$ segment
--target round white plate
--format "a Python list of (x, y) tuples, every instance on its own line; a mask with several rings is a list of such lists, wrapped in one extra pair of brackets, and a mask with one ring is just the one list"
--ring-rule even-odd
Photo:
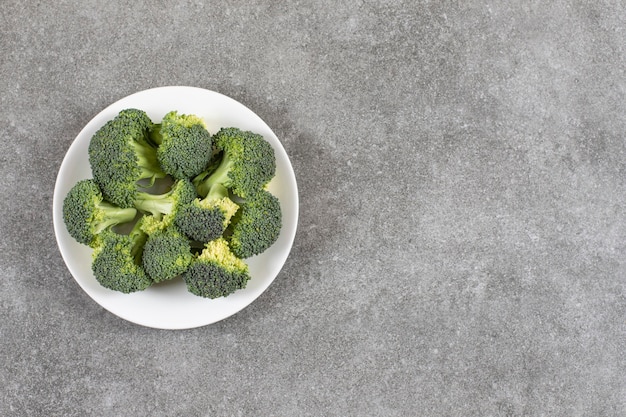
[[(71, 274), (86, 293), (106, 310), (126, 320), (144, 326), (162, 329), (184, 329), (208, 325), (233, 315), (253, 302), (273, 281), (283, 266), (290, 252), (295, 236), (298, 218), (298, 195), (295, 175), (287, 154), (277, 137), (263, 120), (248, 108), (233, 99), (216, 92), (194, 87), (171, 86), (145, 90), (126, 97), (110, 105), (93, 118), (81, 131), (71, 145), (62, 163), (58, 174), (53, 197), (53, 220), (57, 242), (62, 256)], [(167, 283), (156, 285), (138, 293), (125, 294), (106, 289), (95, 280), (91, 270), (91, 249), (75, 241), (67, 232), (62, 215), (63, 200), (72, 186), (80, 179), (91, 178), (91, 170), (88, 160), (88, 148), (91, 137), (103, 125), (124, 108), (137, 108), (145, 111), (156, 122), (172, 109), (185, 114), (194, 114), (203, 118), (211, 134), (223, 127), (236, 127), (261, 134), (274, 147), (276, 156), (276, 175), (269, 185), (269, 190), (280, 200), (283, 217), (283, 226), (278, 241), (263, 253), (246, 260), (252, 277), (245, 288), (226, 297), (212, 300), (196, 296), (188, 292), (185, 285), (180, 278)]]

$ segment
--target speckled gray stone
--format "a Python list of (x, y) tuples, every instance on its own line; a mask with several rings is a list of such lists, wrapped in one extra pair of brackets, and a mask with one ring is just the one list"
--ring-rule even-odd
[[(4, 148), (0, 155), (0, 234), (0, 416), (626, 416), (626, 114), (626, 10), (616, 1), (515, 2), (301, 1), (291, 4), (255, 1), (203, 2), (43, 2), (4, 0), (0, 9), (0, 135)], [(51, 211), (53, 187), (64, 154), (82, 127), (108, 104), (134, 92), (161, 85), (190, 85), (218, 91), (245, 103), (271, 126), (289, 153), (298, 179), (301, 209), (298, 233), (287, 264), (269, 289), (247, 309), (214, 325), (183, 331), (160, 331), (133, 325), (100, 308), (73, 280), (56, 248)]]

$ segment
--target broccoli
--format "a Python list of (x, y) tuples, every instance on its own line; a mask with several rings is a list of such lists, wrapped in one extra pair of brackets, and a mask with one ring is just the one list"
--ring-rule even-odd
[(247, 264), (242, 260), (236, 257), (230, 250), (228, 244), (224, 238), (219, 238), (206, 244), (201, 253), (192, 260), (191, 264), (187, 270), (182, 276), (189, 292), (198, 296), (212, 299), (229, 295), (239, 289), (244, 289), (250, 278)]
[(77, 182), (70, 190), (66, 196), (63, 203), (63, 218), (69, 234), (77, 241), (82, 244), (91, 245), (95, 236), (110, 227), (120, 224), (130, 222), (135, 218), (137, 210), (133, 208), (121, 208), (105, 201), (101, 191), (99, 187), (95, 181), (91, 179), (85, 179)]
[(267, 249), (277, 240), (281, 230), (282, 214), (279, 199), (266, 190), (262, 190), (253, 197), (240, 203), (240, 209), (231, 220), (231, 223), (226, 234), (233, 253), (240, 258), (247, 258), (263, 252)]
[(146, 192), (137, 192), (135, 197), (134, 204), (139, 211), (145, 213), (150, 214), (159, 220), (163, 221), (162, 227), (165, 227), (173, 222), (179, 210), (183, 207), (191, 203), (197, 196), (196, 190), (190, 180), (186, 179), (175, 180), (168, 192), (157, 194), (153, 194)]
[(143, 187), (140, 180), (149, 180), (149, 186), (153, 185), (155, 180), (166, 176), (159, 164), (157, 157), (157, 146), (150, 139), (150, 132), (153, 126), (152, 122), (145, 112), (135, 109), (124, 109), (115, 118), (109, 121), (96, 132), (91, 139), (88, 150), (89, 161), (94, 179), (98, 184), (107, 200), (123, 208), (133, 207), (137, 192)]
[(186, 115), (180, 114), (176, 111), (171, 111), (165, 115), (160, 124), (156, 124), (151, 133), (151, 139), (158, 145), (157, 158), (164, 172), (178, 179), (194, 177), (206, 169), (213, 155), (212, 138), (203, 120), (195, 115)]
[(260, 190), (272, 179), (275, 174), (276, 165), (274, 149), (261, 135), (247, 131), (243, 131), (237, 128), (221, 128), (213, 137), (214, 145), (222, 160), (214, 171), (207, 170), (196, 176), (193, 181), (201, 197), (207, 196), (214, 185), (219, 184), (230, 190), (239, 197), (246, 198), (252, 196)]
[(148, 237), (143, 249), (142, 262), (144, 268), (149, 277), (156, 283), (172, 279), (186, 271), (192, 259), (192, 255), (190, 241), (173, 226), (164, 228), (152, 226), (159, 224), (148, 221), (144, 225), (143, 231), (147, 233)]
[(237, 204), (230, 199), (226, 188), (218, 184), (212, 187), (208, 195), (204, 199), (197, 198), (190, 204), (181, 209), (175, 219), (175, 223), (179, 229), (191, 239), (205, 243), (222, 236), (232, 217), (239, 208)]
[(92, 265), (93, 274), (102, 287), (126, 293), (144, 290), (153, 284), (181, 277), (190, 293), (207, 298), (225, 297), (246, 286), (251, 277), (245, 259), (264, 251), (277, 241), (281, 228), (282, 215), (279, 200), (266, 189), (276, 172), (276, 162), (274, 148), (262, 135), (232, 127), (221, 128), (213, 137), (200, 117), (175, 111), (168, 112), (159, 123), (154, 123), (144, 111), (127, 107), (96, 131), (89, 144), (88, 153), (93, 179), (80, 181), (70, 190), (63, 204), (63, 217), (70, 235), (79, 242), (93, 248)]
[(124, 293), (130, 293), (143, 290), (151, 286), (153, 282), (146, 273), (141, 264), (142, 252), (147, 236), (141, 229), (142, 225), (141, 217), (133, 227), (129, 234), (119, 234), (110, 229), (106, 229), (95, 238), (91, 269), (95, 278), (103, 287)]

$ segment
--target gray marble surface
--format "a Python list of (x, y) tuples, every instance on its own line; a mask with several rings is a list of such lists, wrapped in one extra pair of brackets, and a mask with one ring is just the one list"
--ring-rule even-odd
[[(494, 2), (380, 1), (219, 2), (79, 1), (43, 2), (3, 0), (0, 5), (0, 136), (2, 141), (0, 197), (0, 416), (626, 416), (626, 193), (626, 9), (621, 1)], [(300, 191), (299, 228), (290, 257), (272, 285), (250, 307), (216, 324), (190, 330), (166, 331), (139, 327), (106, 311), (84, 293), (67, 270), (56, 245), (52, 222), (52, 193), (63, 156), (82, 127), (108, 104), (136, 91), (163, 85), (188, 85), (214, 90), (235, 98), (260, 115), (280, 138), (293, 164)]]

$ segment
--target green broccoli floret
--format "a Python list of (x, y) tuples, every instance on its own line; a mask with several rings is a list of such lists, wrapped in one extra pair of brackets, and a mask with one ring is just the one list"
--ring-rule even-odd
[(164, 172), (178, 179), (194, 177), (206, 169), (213, 155), (212, 138), (206, 127), (205, 122), (197, 116), (180, 114), (176, 111), (171, 111), (165, 115), (160, 124), (155, 125), (151, 133), (152, 140), (159, 145), (157, 151), (157, 158)]
[(91, 179), (86, 179), (77, 182), (70, 190), (64, 199), (63, 208), (63, 218), (69, 234), (77, 241), (82, 244), (91, 245), (95, 236), (110, 227), (120, 224), (130, 222), (135, 218), (137, 211), (133, 208), (121, 208), (110, 203), (104, 200), (101, 190), (95, 181)]
[(219, 238), (208, 243), (200, 254), (192, 260), (191, 264), (187, 270), (182, 276), (189, 292), (202, 297), (214, 299), (215, 298), (228, 296), (237, 290), (245, 288), (250, 278), (248, 267), (246, 263), (234, 255), (230, 250), (228, 244), (224, 238)]
[(192, 259), (192, 253), (189, 239), (181, 233), (173, 226), (165, 228), (156, 227), (148, 221), (144, 226), (143, 231), (148, 233), (148, 237), (143, 249), (142, 262), (144, 268), (149, 277), (156, 283), (172, 279), (186, 271)]
[(275, 175), (276, 165), (274, 149), (261, 135), (248, 131), (243, 131), (237, 128), (223, 128), (213, 136), (214, 145), (221, 158), (219, 166), (213, 171), (205, 171), (194, 178), (194, 183), (201, 197), (207, 196), (214, 185), (219, 184), (230, 190), (236, 195), (243, 198), (247, 198), (255, 194), (263, 188)]
[(167, 192), (160, 194), (154, 194), (146, 192), (137, 192), (135, 197), (134, 204), (137, 209), (144, 213), (150, 214), (159, 220), (163, 220), (162, 229), (172, 223), (180, 209), (190, 204), (197, 196), (196, 190), (190, 180), (186, 179), (181, 179), (175, 181)]
[(107, 200), (121, 207), (128, 208), (133, 206), (136, 194), (144, 186), (140, 180), (149, 180), (147, 186), (152, 185), (157, 178), (165, 178), (166, 174), (161, 168), (157, 159), (157, 147), (149, 138), (153, 123), (144, 111), (134, 109), (124, 109), (115, 118), (109, 121), (96, 132), (91, 139), (88, 150), (89, 161), (94, 179), (98, 184)]
[(246, 200), (240, 204), (240, 209), (233, 217), (226, 235), (233, 253), (240, 258), (247, 258), (262, 253), (272, 245), (278, 239), (282, 224), (282, 213), (280, 203), (277, 197), (265, 190), (263, 190), (251, 198)]
[(119, 234), (110, 229), (106, 229), (95, 238), (91, 269), (96, 279), (103, 287), (124, 293), (130, 293), (143, 290), (152, 285), (153, 281), (149, 278), (141, 264), (142, 252), (147, 236), (141, 229), (142, 220), (141, 217), (133, 227), (129, 234)]
[(204, 199), (197, 198), (189, 205), (180, 210), (175, 219), (175, 223), (180, 230), (191, 239), (205, 243), (222, 236), (232, 217), (238, 209), (240, 207), (229, 198), (229, 194), (227, 189), (220, 185), (215, 185)]

